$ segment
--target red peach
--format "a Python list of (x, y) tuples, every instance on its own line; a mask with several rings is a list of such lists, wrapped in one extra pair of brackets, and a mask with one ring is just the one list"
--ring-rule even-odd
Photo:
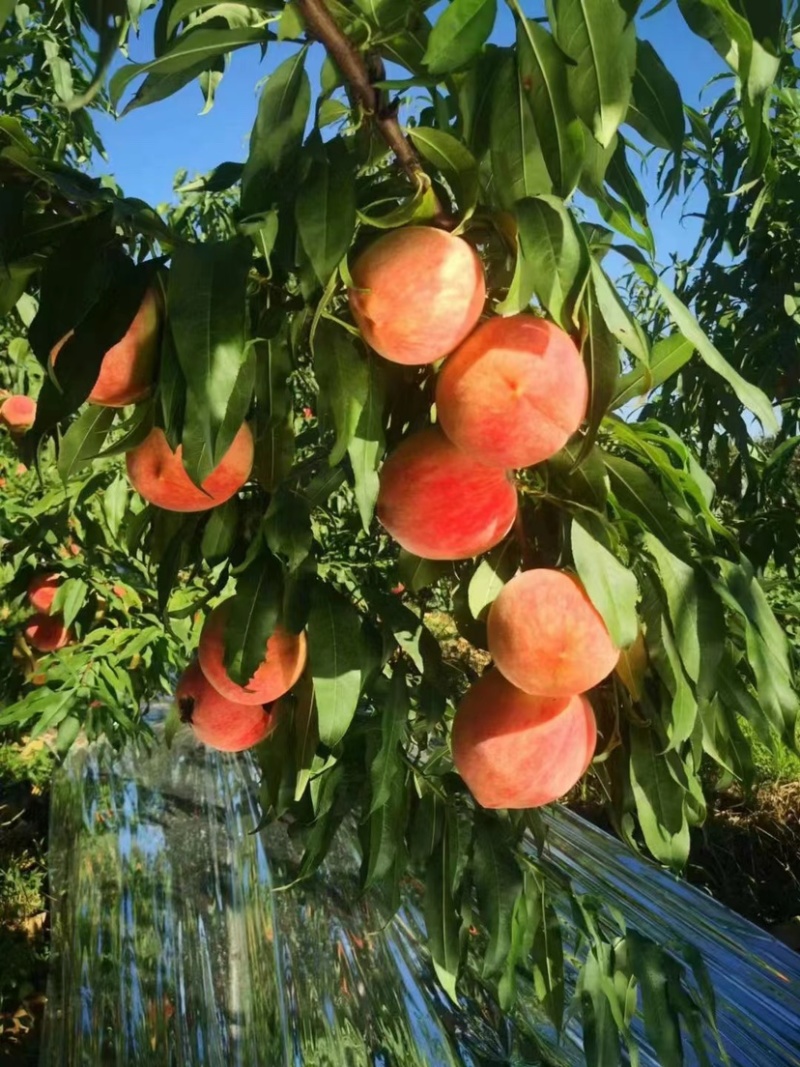
[(27, 592), (29, 602), (36, 611), (46, 614), (50, 613), (55, 596), (61, 582), (61, 576), (49, 573), (35, 576), (29, 584)]
[[(158, 353), (161, 315), (161, 297), (158, 289), (154, 288), (147, 291), (137, 312), (128, 330), (119, 342), (106, 352), (101, 363), (98, 377), (88, 398), (90, 403), (111, 407), (122, 407), (143, 400), (150, 392)], [(71, 331), (54, 346), (51, 352), (51, 360), (54, 367), (60, 350), (75, 331)]]
[(22, 395), (12, 395), (5, 400), (0, 408), (0, 422), (4, 425), (13, 433), (17, 434), (26, 432), (35, 422), (37, 407), (36, 403), (32, 398)]
[(429, 364), (447, 355), (470, 333), (480, 317), (486, 296), (483, 268), (477, 253), (465, 240), (439, 229), (422, 226), (413, 226), (395, 230), (378, 238), (356, 260), (351, 273), (356, 288), (348, 290), (351, 312), (364, 338), (373, 349), (392, 362), (410, 365)]
[(614, 645), (603, 620), (577, 579), (563, 572), (541, 568), (520, 573), (505, 585), (490, 608), (487, 621), (488, 648), (498, 669), (513, 684), (528, 693), (552, 697), (563, 697), (586, 691), (597, 684), (613, 670), (619, 658), (619, 651)]
[(229, 700), (214, 689), (205, 677), (197, 662), (193, 662), (185, 671), (176, 689), (176, 700), (181, 720), (190, 723), (197, 739), (211, 747), (222, 751), (235, 752), (247, 749), (257, 744), (269, 735), (275, 727), (278, 709), (273, 705), (240, 704)]
[(378, 518), (393, 538), (406, 550), (423, 558), (450, 560), (470, 558), (488, 550), (504, 538), (513, 525), (517, 510), (517, 496), (515, 486), (505, 472), (477, 463), (456, 448), (437, 427), (431, 427), (414, 434), (405, 440), (386, 461), (381, 472), (377, 509)]
[(64, 625), (61, 616), (52, 616), (40, 613), (33, 616), (29, 619), (23, 631), (28, 644), (39, 652), (53, 652), (72, 642), (72, 634)]
[(276, 700), (294, 685), (302, 673), (307, 657), (307, 643), (304, 633), (292, 634), (278, 626), (267, 641), (264, 659), (245, 688), (230, 680), (224, 665), (225, 633), (234, 599), (229, 599), (216, 607), (208, 617), (201, 633), (198, 652), (200, 666), (206, 678), (217, 691), (231, 701), (244, 704), (264, 704)]
[(162, 429), (155, 427), (141, 444), (127, 453), (126, 458), (128, 476), (133, 486), (145, 500), (163, 509), (180, 512), (192, 512), (210, 509), (232, 497), (246, 482), (252, 468), (254, 455), (254, 444), (251, 430), (247, 424), (243, 424), (221, 462), (198, 488), (191, 480), (182, 463), (182, 445), (172, 451)]
[(479, 804), (486, 808), (533, 808), (552, 802), (567, 793), (584, 774), (592, 760), (597, 740), (596, 722), (591, 706), (584, 696), (549, 698), (527, 694), (512, 685), (496, 670), (490, 670), (471, 686), (459, 705), (453, 722), (452, 748), (455, 767)]
[(486, 464), (508, 469), (527, 467), (547, 459), (560, 450), (581, 425), (586, 413), (589, 392), (587, 374), (579, 352), (569, 335), (551, 323), (526, 313), (508, 318), (495, 318), (480, 325), (445, 363), (438, 378), (436, 394), (437, 416), (446, 434), (463, 451)]

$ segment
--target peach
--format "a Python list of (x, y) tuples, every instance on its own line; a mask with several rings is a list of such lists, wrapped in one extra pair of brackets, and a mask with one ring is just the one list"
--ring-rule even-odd
[[(102, 406), (121, 407), (138, 402), (148, 395), (152, 385), (159, 348), (161, 313), (161, 299), (159, 291), (154, 288), (147, 291), (129, 328), (120, 341), (106, 352), (101, 363), (98, 377), (88, 398), (90, 403)], [(60, 350), (75, 331), (70, 331), (51, 350), (50, 357), (54, 367)]]
[(41, 652), (51, 652), (59, 649), (72, 642), (72, 634), (64, 625), (61, 617), (39, 613), (30, 618), (24, 628), (24, 636), (31, 647)]
[(55, 596), (61, 582), (60, 576), (55, 574), (41, 574), (34, 577), (28, 587), (27, 592), (29, 603), (38, 612), (46, 614), (50, 613)]
[(35, 401), (28, 396), (20, 395), (10, 395), (2, 404), (0, 408), (0, 422), (4, 425), (13, 433), (24, 433), (34, 424), (36, 416), (37, 406)]
[(377, 508), (378, 518), (391, 536), (407, 551), (427, 559), (455, 560), (473, 557), (491, 548), (504, 538), (513, 525), (517, 510), (516, 488), (505, 472), (478, 463), (457, 449), (436, 426), (411, 434), (387, 459), (381, 471)]
[(155, 427), (143, 442), (126, 454), (127, 473), (131, 484), (145, 500), (166, 510), (181, 512), (192, 512), (210, 509), (232, 497), (246, 482), (252, 468), (254, 456), (254, 444), (251, 430), (247, 424), (243, 424), (221, 462), (198, 488), (191, 480), (182, 463), (182, 445), (173, 453), (162, 429)]
[(525, 571), (515, 576), (504, 586), (491, 606), (487, 621), (488, 648), (499, 671), (513, 684), (528, 693), (547, 697), (563, 697), (586, 691), (597, 684), (613, 670), (619, 658), (619, 651), (614, 645), (603, 620), (577, 579), (561, 571), (542, 568)]
[(471, 686), (459, 705), (453, 721), (452, 750), (456, 768), (478, 803), (485, 808), (531, 808), (550, 803), (567, 793), (585, 773), (593, 757), (597, 738), (596, 721), (590, 704), (584, 696), (549, 698), (526, 694), (511, 684), (496, 670), (490, 670)]
[(256, 745), (271, 733), (276, 723), (276, 709), (273, 705), (239, 704), (228, 699), (211, 686), (197, 662), (193, 662), (182, 675), (176, 690), (176, 701), (182, 722), (191, 724), (196, 737), (203, 743), (218, 750), (230, 752), (242, 751)]
[(221, 695), (234, 702), (244, 704), (263, 704), (276, 700), (293, 686), (302, 673), (307, 657), (307, 642), (304, 634), (291, 634), (278, 626), (266, 643), (264, 659), (244, 688), (231, 680), (224, 666), (225, 632), (233, 603), (233, 598), (217, 606), (208, 617), (201, 633), (198, 652), (200, 666), (207, 680)]
[(505, 318), (494, 318), (480, 325), (443, 365), (436, 388), (437, 416), (445, 433), (460, 449), (484, 463), (508, 469), (528, 467), (555, 455), (579, 428), (585, 416), (589, 397), (588, 377), (579, 352), (569, 335), (553, 324), (527, 313)]
[(463, 239), (436, 228), (413, 226), (392, 231), (378, 238), (357, 259), (350, 274), (356, 287), (348, 290), (351, 312), (364, 338), (373, 349), (390, 361), (410, 365), (430, 364), (453, 351), (475, 326), (483, 309), (486, 293), (483, 267), (475, 250)]

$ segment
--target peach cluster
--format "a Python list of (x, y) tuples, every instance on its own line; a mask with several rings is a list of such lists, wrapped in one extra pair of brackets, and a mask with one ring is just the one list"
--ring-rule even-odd
[(464, 239), (431, 227), (413, 226), (382, 235), (357, 258), (352, 270), (353, 287), (349, 292), (350, 310), (365, 340), (383, 357), (398, 364), (425, 365), (444, 359), (436, 384), (437, 427), (410, 435), (388, 459), (381, 474), (376, 514), (389, 533), (405, 549), (428, 560), (472, 558), (499, 543), (509, 531), (516, 517), (517, 499), (511, 471), (543, 462), (560, 450), (580, 427), (588, 405), (588, 378), (579, 352), (569, 335), (553, 324), (530, 314), (491, 318), (479, 324), (486, 297), (484, 273), (478, 254)]
[(52, 612), (53, 604), (61, 579), (57, 574), (43, 573), (34, 577), (28, 587), (27, 594), (29, 603), (35, 612), (28, 620), (23, 630), (25, 638), (30, 646), (37, 651), (44, 653), (56, 651), (72, 642), (73, 636), (71, 632), (65, 625), (61, 614)]
[[(386, 530), (408, 552), (432, 560), (465, 560), (493, 548), (509, 533), (517, 515), (517, 495), (512, 472), (545, 461), (562, 449), (584, 420), (589, 398), (588, 378), (579, 350), (566, 332), (531, 313), (480, 320), (487, 295), (482, 265), (474, 249), (464, 239), (431, 227), (408, 227), (377, 238), (355, 261), (349, 298), (352, 315), (365, 339), (383, 358), (399, 364), (422, 365), (444, 360), (436, 380), (437, 425), (409, 435), (387, 459), (381, 471), (376, 513)], [(455, 765), (480, 805), (496, 808), (535, 807), (561, 797), (585, 773), (595, 750), (596, 724), (590, 703), (583, 694), (613, 670), (618, 656), (603, 622), (577, 580), (562, 572), (532, 569), (512, 579), (494, 602), (488, 618), (488, 645), (496, 666), (468, 690), (455, 715), (452, 742)]]
[(253, 746), (268, 736), (276, 725), (280, 699), (295, 685), (303, 671), (307, 658), (307, 642), (304, 634), (291, 634), (278, 625), (267, 641), (262, 662), (246, 685), (241, 687), (231, 679), (224, 664), (225, 632), (234, 600), (229, 599), (217, 606), (209, 615), (202, 630), (197, 658), (185, 671), (176, 689), (176, 701), (182, 721), (190, 724), (197, 738), (206, 745), (224, 751), (240, 751)]

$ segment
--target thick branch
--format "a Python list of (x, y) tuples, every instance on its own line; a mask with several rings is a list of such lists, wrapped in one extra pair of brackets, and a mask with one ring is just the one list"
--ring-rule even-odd
[[(424, 173), (418, 154), (404, 134), (396, 116), (396, 108), (385, 103), (373, 82), (383, 78), (383, 63), (379, 60), (374, 61), (372, 76), (363, 57), (345, 35), (327, 8), (325, 0), (297, 0), (297, 6), (310, 36), (322, 43), (347, 83), (353, 96), (393, 152), (399, 164), (416, 185)], [(452, 227), (454, 221), (439, 205), (434, 222), (444, 228)]]

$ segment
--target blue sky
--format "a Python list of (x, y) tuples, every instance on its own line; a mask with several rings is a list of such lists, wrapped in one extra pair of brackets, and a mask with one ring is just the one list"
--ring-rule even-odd
[[(196, 82), (167, 100), (135, 111), (118, 120), (101, 117), (96, 122), (109, 154), (108, 163), (98, 160), (93, 172), (114, 174), (127, 195), (140, 197), (154, 206), (172, 198), (172, 179), (177, 169), (186, 168), (191, 176), (206, 172), (225, 160), (245, 160), (250, 131), (256, 113), (259, 82), (297, 46), (281, 43), (271, 44), (263, 63), (258, 48), (252, 47), (234, 53), (210, 113), (199, 115), (204, 103)], [(685, 101), (697, 107), (704, 84), (724, 66), (708, 44), (690, 33), (674, 3), (651, 19), (637, 19), (638, 35), (650, 41), (679, 82)], [(698, 229), (697, 220), (680, 221), (680, 204), (675, 204), (662, 216), (660, 207), (652, 210), (650, 223), (655, 231), (659, 261), (665, 262), (670, 251), (689, 252)], [(152, 58), (152, 11), (142, 19), (140, 37), (131, 44), (131, 59), (138, 62)], [(501, 2), (493, 40), (508, 44), (513, 37), (512, 17), (505, 3)], [(656, 161), (643, 179), (647, 200), (654, 201)], [(542, 14), (540, 0), (522, 0), (527, 14), (533, 17)], [(707, 92), (710, 100), (719, 90), (713, 87)], [(647, 1), (642, 9), (654, 6)]]

